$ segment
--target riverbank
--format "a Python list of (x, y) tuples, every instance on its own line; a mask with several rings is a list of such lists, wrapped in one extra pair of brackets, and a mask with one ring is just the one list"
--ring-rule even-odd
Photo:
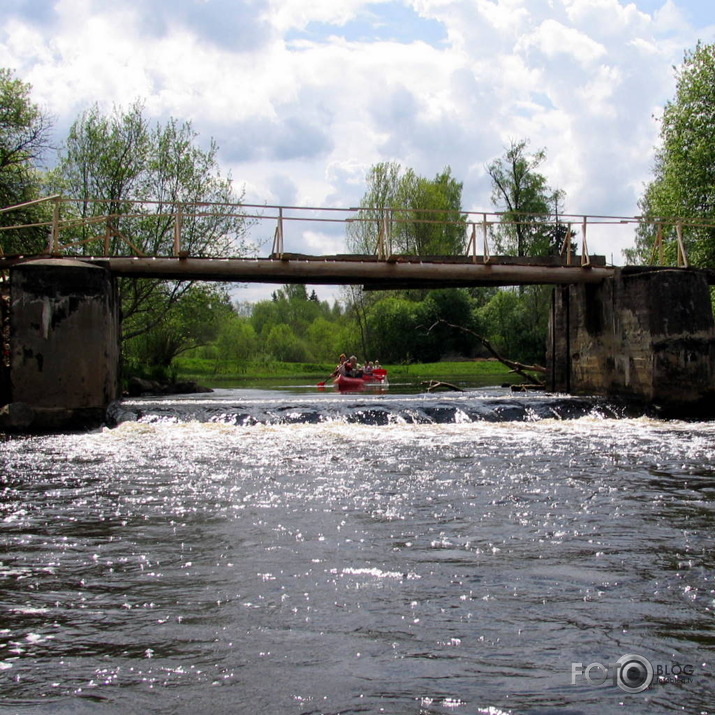
[[(279, 379), (325, 380), (334, 368), (334, 364), (271, 362), (263, 361), (254, 363), (248, 362), (206, 360), (197, 358), (180, 358), (175, 361), (175, 367), (178, 380), (192, 380), (210, 387), (218, 387), (251, 383)], [(464, 361), (427, 363), (415, 363), (407, 365), (383, 365), (388, 371), (390, 380), (407, 379), (414, 381), (422, 380), (465, 381), (475, 381), (484, 384), (486, 379), (490, 384), (520, 383), (521, 379), (496, 360)]]

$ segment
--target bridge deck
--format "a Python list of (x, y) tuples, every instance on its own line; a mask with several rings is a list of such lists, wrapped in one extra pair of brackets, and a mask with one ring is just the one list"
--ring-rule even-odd
[[(572, 266), (559, 256), (537, 257), (492, 257), (486, 262), (480, 257), (448, 256), (417, 257), (413, 256), (393, 256), (381, 261), (374, 256), (347, 255), (317, 256), (285, 253), (267, 258), (111, 257), (73, 256), (0, 256), (0, 272), (20, 263), (37, 260), (50, 261), (73, 259), (107, 267), (118, 276), (172, 280), (192, 280), (257, 283), (356, 284), (371, 290), (537, 284), (560, 284), (597, 283), (613, 275), (615, 268), (606, 265), (603, 256), (591, 256), (589, 266)], [(625, 275), (666, 270), (685, 270), (702, 273), (710, 285), (715, 285), (715, 274), (713, 270), (659, 266), (628, 266), (621, 269)]]
[(117, 275), (144, 278), (264, 283), (349, 284), (362, 285), (370, 289), (461, 287), (488, 285), (549, 284), (594, 283), (612, 275), (613, 269), (605, 266), (603, 257), (592, 257), (589, 266), (569, 266), (559, 257), (528, 258), (494, 257), (485, 262), (475, 262), (472, 258), (455, 256), (435, 257), (393, 256), (383, 261), (371, 256), (308, 256), (297, 254), (282, 254), (268, 258), (118, 257), (75, 257), (82, 260), (105, 266)]

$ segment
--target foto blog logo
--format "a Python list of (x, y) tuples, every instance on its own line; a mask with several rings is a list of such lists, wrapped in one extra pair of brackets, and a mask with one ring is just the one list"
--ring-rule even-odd
[(627, 654), (620, 657), (615, 663), (607, 664), (596, 662), (585, 665), (580, 662), (571, 663), (571, 684), (576, 685), (579, 679), (596, 686), (613, 685), (628, 693), (641, 693), (653, 685), (655, 680), (662, 684), (676, 681), (689, 682), (694, 672), (694, 666), (675, 663), (669, 666), (660, 665), (654, 666), (646, 657), (636, 654)]

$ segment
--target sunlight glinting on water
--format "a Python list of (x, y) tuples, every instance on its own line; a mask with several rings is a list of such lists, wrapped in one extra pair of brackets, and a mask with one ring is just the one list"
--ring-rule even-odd
[[(617, 709), (621, 691), (570, 686), (570, 663), (619, 657), (630, 649), (664, 661), (696, 662), (701, 683), (710, 675), (706, 636), (715, 603), (711, 528), (715, 490), (715, 424), (608, 418), (579, 405), (580, 419), (561, 419), (574, 405), (538, 400), (481, 405), (462, 400), (401, 400), (399, 407), (357, 401), (336, 411), (326, 401), (284, 409), (259, 401), (239, 408), (199, 401), (123, 404), (141, 413), (113, 428), (90, 433), (9, 440), (0, 443), (4, 477), (0, 517), (0, 588), (6, 609), (0, 620), (0, 673), (8, 698), (94, 697), (133, 709), (147, 692), (180, 686), (185, 707), (198, 706), (212, 686), (217, 708), (232, 706), (238, 711), (317, 712), (528, 712), (542, 706), (576, 705), (585, 713), (604, 713), (604, 698)], [(691, 705), (701, 691), (680, 687), (641, 695), (643, 704)], [(496, 421), (494, 411), (519, 417), (517, 421)]]

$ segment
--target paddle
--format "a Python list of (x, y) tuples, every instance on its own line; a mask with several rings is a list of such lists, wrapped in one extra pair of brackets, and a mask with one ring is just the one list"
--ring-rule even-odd
[(328, 380), (334, 377), (335, 373), (333, 372), (326, 380), (318, 383), (317, 384), (318, 387), (324, 387), (326, 384), (327, 380)]

